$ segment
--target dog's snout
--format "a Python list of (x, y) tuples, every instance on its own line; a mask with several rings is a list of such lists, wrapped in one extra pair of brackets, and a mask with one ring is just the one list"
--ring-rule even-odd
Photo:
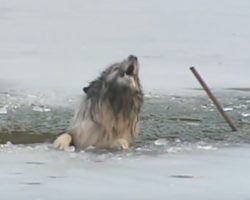
[(131, 54), (128, 58), (128, 60), (133, 61), (137, 61), (138, 60), (136, 56), (132, 55)]

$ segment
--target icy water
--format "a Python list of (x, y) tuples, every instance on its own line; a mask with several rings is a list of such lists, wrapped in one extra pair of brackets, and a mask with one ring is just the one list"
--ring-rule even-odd
[[(223, 102), (225, 110), (233, 119), (239, 130), (238, 132), (233, 132), (212, 103), (202, 90), (198, 91), (189, 90), (191, 95), (160, 95), (146, 94), (141, 119), (141, 129), (139, 137), (135, 144), (136, 147), (147, 146), (152, 150), (158, 146), (180, 145), (199, 142), (212, 143), (250, 143), (250, 96), (248, 91), (221, 90), (216, 92), (219, 99)], [(66, 130), (73, 115), (76, 106), (81, 97), (79, 96), (68, 96), (64, 94), (57, 93), (43, 94), (20, 91), (10, 90), (0, 93), (0, 132), (1, 136), (0, 141), (2, 143), (10, 142), (16, 144), (23, 144), (47, 142), (51, 141), (60, 133)]]

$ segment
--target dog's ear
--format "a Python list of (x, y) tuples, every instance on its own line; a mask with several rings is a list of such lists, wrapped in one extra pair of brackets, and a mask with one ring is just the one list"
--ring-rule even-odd
[(83, 93), (84, 91), (87, 95), (90, 87), (89, 85), (88, 87), (84, 87), (83, 89)]
[(100, 79), (96, 79), (98, 80), (95, 80), (89, 83), (91, 84), (87, 85), (89, 86), (83, 87), (83, 92), (88, 96), (92, 96), (97, 94), (101, 90), (103, 81)]

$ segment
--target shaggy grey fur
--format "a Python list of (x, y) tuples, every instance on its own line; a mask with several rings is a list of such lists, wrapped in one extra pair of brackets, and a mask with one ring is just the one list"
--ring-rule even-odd
[[(139, 66), (137, 58), (132, 55), (123, 61), (112, 65), (102, 72), (98, 78), (90, 83), (87, 87), (83, 88), (85, 94), (79, 108), (74, 117), (67, 133), (71, 135), (73, 144), (77, 147), (83, 149), (90, 145), (102, 148), (107, 148), (120, 147), (127, 148), (133, 141), (138, 132), (137, 127), (139, 120), (139, 115), (143, 102), (143, 94), (139, 78)], [(60, 140), (59, 143), (60, 148)]]

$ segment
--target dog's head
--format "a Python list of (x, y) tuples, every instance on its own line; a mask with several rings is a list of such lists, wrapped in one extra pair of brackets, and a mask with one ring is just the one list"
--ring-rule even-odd
[(103, 86), (109, 90), (114, 90), (114, 92), (118, 92), (118, 91), (122, 92), (127, 90), (137, 92), (141, 90), (141, 87), (139, 77), (139, 65), (137, 57), (131, 54), (128, 58), (123, 61), (119, 63), (116, 63), (109, 67), (104, 71), (102, 73), (100, 77), (96, 80), (90, 83), (89, 87), (84, 87), (83, 90), (86, 94), (91, 96), (95, 93), (100, 91)]
[(132, 55), (127, 58), (127, 59), (120, 63), (115, 64), (103, 72), (104, 77), (107, 84), (116, 85), (114, 86), (119, 87), (123, 89), (128, 89), (136, 91), (139, 90), (140, 85), (139, 80), (139, 65), (137, 57), (136, 57)]

